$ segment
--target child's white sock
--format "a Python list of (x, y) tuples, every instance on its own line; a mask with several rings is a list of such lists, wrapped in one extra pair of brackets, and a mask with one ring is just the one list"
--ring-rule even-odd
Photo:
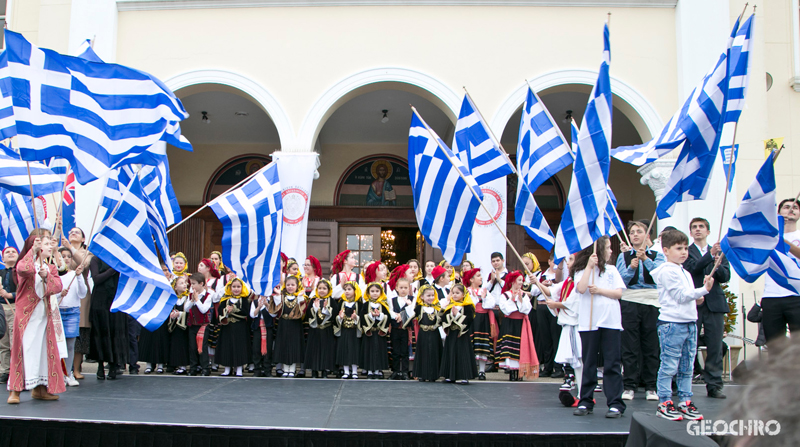
[(480, 372), (484, 372), (485, 374), (486, 361), (484, 360), (478, 360), (479, 373)]
[(226, 366), (223, 373), (225, 375), (229, 375), (231, 370), (231, 367), (228, 367)]
[(292, 363), (294, 364), (289, 365), (288, 368), (288, 372), (294, 373), (295, 371), (296, 373), (296, 364)]
[(164, 367), (164, 365), (159, 363), (158, 365), (157, 363), (157, 368), (159, 368), (163, 369)]
[(358, 366), (354, 364), (352, 366), (352, 370), (354, 375), (357, 375), (358, 371)]
[(343, 366), (344, 374), (349, 375), (350, 373), (350, 367), (348, 366)]
[[(215, 355), (215, 348), (208, 347), (208, 352), (209, 356), (213, 358)], [(213, 364), (213, 361), (212, 362)]]
[(153, 364), (151, 363), (147, 363), (147, 368), (148, 368), (152, 370), (154, 369)]
[(242, 366), (238, 366), (236, 370), (236, 375), (239, 376), (243, 374), (243, 368)]

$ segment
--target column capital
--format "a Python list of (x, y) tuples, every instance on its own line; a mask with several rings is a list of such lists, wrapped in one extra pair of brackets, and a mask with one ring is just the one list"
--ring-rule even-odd
[(657, 203), (663, 195), (669, 178), (676, 160), (662, 158), (641, 167), (637, 171), (642, 177), (640, 183), (649, 187), (653, 190), (655, 197)]

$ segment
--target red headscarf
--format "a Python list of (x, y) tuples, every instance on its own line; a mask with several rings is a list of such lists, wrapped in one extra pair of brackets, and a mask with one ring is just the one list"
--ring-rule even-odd
[(389, 279), (388, 284), (389, 288), (393, 291), (396, 287), (396, 284), (399, 279), (404, 277), (410, 267), (408, 264), (404, 264), (395, 268), (392, 272)]
[(282, 251), (280, 254), (281, 260), (283, 264), (282, 273), (286, 273), (287, 272), (288, 262), (288, 258)]
[(346, 260), (349, 254), (350, 254), (350, 250), (345, 250), (337, 255), (334, 259), (332, 265), (332, 274), (334, 275), (340, 273), (343, 269)]
[(471, 279), (481, 270), (478, 268), (473, 268), (463, 273), (462, 274), (462, 284), (466, 287), (470, 287), (471, 285)]
[(522, 277), (522, 273), (519, 271), (515, 271), (508, 273), (505, 278), (505, 282), (502, 290), (502, 294), (510, 290), (512, 285), (513, 285), (517, 278)]
[(215, 263), (209, 259), (205, 258), (200, 261), (200, 263), (205, 265), (209, 270), (212, 277), (215, 278), (220, 278), (220, 274), (216, 267)]
[(307, 258), (310, 262), (314, 271), (314, 272), (317, 277), (321, 277), (322, 275), (322, 270), (320, 262), (316, 257), (312, 256), (308, 256), (308, 258)]
[(380, 265), (380, 261), (374, 261), (368, 265), (365, 269), (364, 274), (365, 283), (369, 284), (376, 281), (376, 277), (377, 271)]

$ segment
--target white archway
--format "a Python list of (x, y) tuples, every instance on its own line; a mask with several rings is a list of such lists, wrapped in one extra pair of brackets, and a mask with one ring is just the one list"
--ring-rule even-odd
[[(615, 103), (614, 106), (624, 113), (634, 126), (644, 141), (648, 141), (662, 130), (664, 124), (660, 116), (650, 102), (638, 91), (621, 80), (611, 77), (611, 87), (612, 93), (625, 101), (623, 104)], [(573, 84), (595, 85), (597, 78), (597, 72), (580, 69), (564, 69), (550, 72), (539, 76), (530, 80), (530, 86), (538, 93), (546, 89), (562, 85)], [(502, 103), (495, 114), (491, 124), (493, 130), (498, 136), (502, 133), (512, 115), (521, 107), (525, 100), (528, 85), (523, 83)]]
[(204, 84), (217, 84), (235, 88), (248, 95), (262, 108), (272, 121), (278, 132), (281, 148), (294, 147), (295, 135), (291, 123), (285, 111), (275, 97), (270, 94), (268, 90), (258, 83), (243, 75), (229, 71), (214, 69), (200, 69), (187, 72), (171, 77), (164, 82), (173, 91), (192, 86)]
[(419, 88), (428, 93), (426, 98), (441, 108), (453, 118), (457, 117), (461, 105), (462, 97), (441, 81), (427, 74), (411, 69), (392, 67), (365, 70), (347, 77), (337, 83), (327, 90), (314, 104), (309, 111), (304, 120), (297, 138), (297, 146), (288, 150), (301, 151), (312, 151), (320, 131), (329, 117), (342, 105), (359, 94), (355, 91), (369, 85), (388, 82), (411, 85)]

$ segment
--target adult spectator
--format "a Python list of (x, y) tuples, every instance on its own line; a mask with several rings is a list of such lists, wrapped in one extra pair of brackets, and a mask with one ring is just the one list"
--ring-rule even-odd
[(13, 331), (14, 309), (16, 294), (16, 275), (15, 268), (18, 258), (18, 253), (16, 249), (12, 247), (7, 247), (3, 252), (2, 259), (3, 263), (3, 267), (0, 271), (0, 301), (4, 315), (4, 323), (6, 327), (5, 335), (0, 338), (0, 383), (7, 383), (9, 375), (10, 361), (10, 350), (12, 342)]
[[(761, 322), (768, 347), (772, 340), (785, 338), (788, 324), (789, 330), (795, 334), (800, 334), (800, 297), (793, 292), (786, 289), (777, 284), (769, 275), (765, 275), (765, 288), (761, 302), (762, 314)], [(779, 214), (784, 217), (784, 240), (789, 244), (791, 255), (800, 259), (800, 233), (797, 229), (797, 222), (800, 217), (800, 207), (794, 199), (787, 199), (780, 202), (778, 210)]]

